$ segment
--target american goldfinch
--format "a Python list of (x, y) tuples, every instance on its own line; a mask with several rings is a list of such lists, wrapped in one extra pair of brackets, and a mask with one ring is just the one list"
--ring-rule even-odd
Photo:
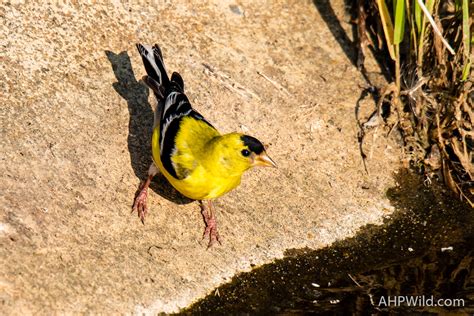
[(153, 161), (148, 172), (148, 177), (140, 186), (133, 207), (143, 223), (148, 210), (147, 204), (148, 188), (152, 179), (160, 171), (175, 189), (188, 198), (201, 201), (202, 213), (206, 226), (203, 237), (209, 234), (209, 246), (219, 239), (216, 218), (212, 204), (212, 200), (219, 197), (235, 188), (240, 184), (243, 173), (254, 166), (269, 166), (276, 167), (275, 162), (268, 156), (262, 143), (254, 137), (238, 133), (221, 134), (201, 115), (193, 109), (184, 91), (184, 83), (182, 77), (175, 71), (169, 79), (166, 72), (161, 51), (157, 44), (152, 47), (140, 44), (136, 44), (148, 75), (143, 77), (143, 81), (153, 90), (158, 103), (155, 112), (152, 139), (152, 155)]

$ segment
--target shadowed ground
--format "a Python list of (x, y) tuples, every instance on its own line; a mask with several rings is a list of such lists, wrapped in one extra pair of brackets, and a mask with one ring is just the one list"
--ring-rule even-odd
[[(228, 283), (220, 287), (186, 311), (192, 313), (230, 313), (234, 314), (271, 312), (278, 313), (325, 313), (360, 314), (385, 312), (422, 313), (445, 313), (454, 312), (472, 314), (474, 307), (472, 281), (474, 273), (473, 253), (472, 249), (474, 217), (469, 205), (459, 202), (437, 184), (426, 186), (421, 177), (403, 170), (396, 176), (397, 186), (387, 190), (387, 194), (397, 210), (380, 226), (366, 225), (356, 236), (339, 241), (330, 246), (319, 250), (303, 249), (294, 249), (287, 251), (285, 258), (257, 268), (251, 272), (239, 274)], [(388, 296), (406, 296), (464, 300), (459, 306), (424, 306), (420, 303), (415, 306), (387, 304)]]

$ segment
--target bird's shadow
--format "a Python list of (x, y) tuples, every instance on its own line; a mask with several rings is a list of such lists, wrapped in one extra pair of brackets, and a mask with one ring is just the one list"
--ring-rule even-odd
[[(113, 83), (113, 87), (118, 94), (127, 101), (128, 108), (130, 117), (129, 118), (128, 149), (130, 154), (131, 165), (136, 176), (141, 180), (146, 179), (149, 166), (152, 162), (151, 153), (151, 137), (153, 125), (154, 115), (152, 108), (148, 102), (149, 90), (142, 82), (136, 80), (128, 53), (124, 51), (117, 54), (110, 51), (104, 51), (112, 66), (117, 82)], [(186, 198), (173, 188), (162, 174), (158, 174), (151, 183), (150, 188), (159, 195), (177, 204), (186, 204), (192, 202), (193, 200)]]

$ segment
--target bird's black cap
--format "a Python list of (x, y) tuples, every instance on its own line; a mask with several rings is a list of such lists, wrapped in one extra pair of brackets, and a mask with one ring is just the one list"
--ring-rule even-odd
[(264, 150), (264, 147), (262, 143), (257, 139), (251, 136), (246, 135), (242, 135), (241, 138), (245, 146), (246, 145), (249, 149), (249, 150), (257, 154), (257, 155), (261, 154)]

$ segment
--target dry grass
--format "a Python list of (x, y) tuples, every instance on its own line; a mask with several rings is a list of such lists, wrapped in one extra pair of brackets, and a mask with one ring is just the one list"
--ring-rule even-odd
[(392, 81), (384, 90), (378, 105), (389, 104), (390, 108), (383, 120), (390, 129), (397, 127), (403, 137), (405, 157), (410, 164), (425, 174), (428, 184), (434, 176), (442, 178), (448, 187), (462, 199), (474, 207), (474, 159), (473, 155), (474, 141), (474, 88), (472, 75), (470, 69), (471, 64), (472, 18), (468, 11), (473, 12), (474, 6), (469, 7), (467, 0), (445, 1), (429, 0), (425, 2), (417, 0), (410, 1), (400, 0), (375, 0), (371, 2), (358, 1), (358, 31), (362, 54), (363, 48), (369, 46), (387, 62), (385, 66)]

